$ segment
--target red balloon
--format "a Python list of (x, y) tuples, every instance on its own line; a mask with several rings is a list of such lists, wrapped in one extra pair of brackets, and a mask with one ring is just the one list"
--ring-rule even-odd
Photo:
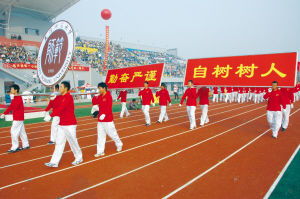
[(103, 9), (101, 12), (101, 17), (105, 20), (109, 20), (111, 18), (112, 14), (110, 10), (108, 9)]

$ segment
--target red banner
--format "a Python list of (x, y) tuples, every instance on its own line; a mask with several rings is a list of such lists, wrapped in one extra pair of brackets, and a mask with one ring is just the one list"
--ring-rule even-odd
[[(21, 69), (27, 69), (36, 70), (38, 65), (34, 64), (18, 63), (3, 63), (4, 68)], [(73, 66), (71, 66), (70, 65), (69, 70), (82, 71), (89, 71), (89, 67), (77, 65)]]
[(280, 86), (284, 86), (291, 87), (295, 86), (296, 80), (297, 54), (296, 51), (291, 53), (266, 54), (260, 55), (234, 56), (230, 57), (203, 58), (199, 59), (188, 59), (184, 83), (186, 86), (189, 80), (193, 80), (195, 85), (218, 86), (261, 86), (265, 87), (270, 86), (272, 81), (278, 81)]
[(118, 69), (108, 70), (108, 72), (106, 78), (106, 82), (108, 86), (110, 89), (123, 88), (136, 88), (143, 87), (145, 81), (149, 81), (149, 87), (159, 87), (160, 85), (162, 75), (164, 66), (163, 62), (159, 64), (155, 64), (142, 66), (124, 68)]

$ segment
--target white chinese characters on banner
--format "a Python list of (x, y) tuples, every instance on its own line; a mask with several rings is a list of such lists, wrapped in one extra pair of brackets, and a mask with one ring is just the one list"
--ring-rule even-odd
[(48, 43), (47, 51), (46, 53), (45, 64), (49, 64), (56, 63), (57, 59), (58, 57), (58, 61), (57, 63), (60, 63), (61, 51), (63, 47), (64, 38), (62, 37), (55, 39), (51, 39)]

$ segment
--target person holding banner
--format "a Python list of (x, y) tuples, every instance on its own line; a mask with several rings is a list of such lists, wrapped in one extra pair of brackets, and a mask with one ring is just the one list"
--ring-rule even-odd
[(218, 94), (218, 87), (213, 87), (213, 97), (212, 101), (214, 102), (218, 102), (219, 99)]
[(283, 109), (282, 112), (283, 117), (282, 120), (282, 125), (281, 129), (283, 132), (287, 129), (289, 122), (289, 118), (291, 109), (293, 108), (294, 98), (293, 93), (293, 89), (287, 88), (283, 88), (279, 89), (281, 90), (283, 97), (284, 102), (286, 105), (286, 109)]
[(190, 79), (188, 82), (188, 87), (189, 87), (184, 93), (184, 94), (181, 99), (179, 106), (183, 106), (182, 105), (186, 98), (187, 98), (186, 104), (188, 117), (189, 117), (190, 126), (190, 130), (191, 130), (196, 128), (196, 122), (195, 115), (196, 107), (197, 101), (196, 103), (197, 97), (197, 92), (196, 88), (194, 88), (192, 79), (191, 81)]
[(112, 108), (113, 100), (110, 91), (106, 90), (108, 89), (107, 84), (103, 82), (98, 84), (98, 87), (100, 94), (93, 102), (93, 105), (98, 105), (99, 107), (98, 121), (97, 128), (98, 135), (97, 144), (97, 153), (93, 156), (98, 157), (103, 156), (105, 155), (105, 151), (106, 135), (108, 135), (115, 143), (117, 152), (123, 151), (122, 150), (123, 144), (119, 137), (113, 121), (113, 115)]
[(127, 92), (125, 89), (121, 91), (120, 92), (118, 96), (117, 100), (121, 99), (122, 109), (121, 108), (120, 119), (121, 117), (122, 119), (125, 112), (127, 118), (130, 114), (128, 111), (127, 107), (126, 106), (127, 96)]
[(200, 104), (200, 108), (202, 112), (200, 119), (200, 126), (203, 127), (204, 125), (205, 124), (209, 122), (208, 113), (209, 98), (212, 94), (209, 89), (210, 88), (204, 87), (200, 87), (197, 93), (197, 97), (201, 98), (200, 99), (199, 104)]
[[(44, 120), (46, 121), (50, 119), (49, 118), (50, 116), (48, 111), (49, 111), (51, 108), (53, 112), (57, 112), (54, 110), (56, 109), (60, 106), (61, 100), (62, 95), (59, 95), (59, 84), (55, 85), (54, 91), (51, 95), (49, 103), (45, 110), (45, 116)], [(53, 119), (51, 124), (51, 128), (50, 141), (47, 143), (50, 144), (55, 144), (55, 142), (57, 134), (59, 122), (60, 120), (59, 115), (55, 114), (57, 115), (53, 115)]]
[(144, 89), (140, 90), (138, 96), (140, 96), (142, 101), (142, 110), (145, 116), (146, 126), (147, 126), (151, 125), (151, 121), (149, 112), (150, 108), (150, 104), (153, 103), (153, 106), (155, 106), (154, 101), (154, 99), (152, 91), (148, 86), (149, 86), (149, 84), (146, 80), (144, 83)]
[[(14, 153), (17, 152), (21, 150), (25, 150), (30, 148), (27, 136), (24, 125), (24, 106), (22, 98), (19, 94), (20, 87), (16, 84), (11, 85), (11, 89), (10, 93), (14, 96), (10, 99), (12, 99), (11, 103), (7, 109), (2, 113), (0, 117), (3, 119), (6, 117), (4, 116), (8, 114), (12, 111), (13, 116), (13, 120), (11, 130), (11, 136), (12, 144), (11, 149), (6, 152), (10, 153)], [(19, 136), (22, 142), (22, 148), (19, 148), (19, 140), (18, 142)]]
[(168, 90), (167, 91), (166, 86), (163, 82), (161, 85), (161, 90), (157, 91), (155, 96), (159, 98), (159, 104), (161, 108), (161, 110), (159, 118), (157, 122), (158, 123), (162, 123), (162, 121), (166, 121), (165, 122), (169, 120), (166, 110), (167, 105), (171, 105), (171, 99)]
[(277, 138), (278, 134), (278, 132), (282, 124), (282, 108), (285, 109), (286, 109), (286, 105), (284, 102), (282, 93), (278, 88), (278, 83), (277, 81), (273, 81), (272, 84), (272, 91), (271, 89), (264, 95), (264, 99), (268, 100), (267, 109), (267, 120), (269, 124), (272, 131), (272, 136), (273, 138)]
[(54, 111), (50, 114), (50, 118), (48, 118), (48, 122), (53, 117), (58, 115), (60, 118), (56, 140), (55, 149), (51, 159), (49, 163), (45, 163), (46, 166), (51, 167), (57, 167), (60, 161), (65, 147), (66, 142), (67, 140), (74, 155), (75, 159), (72, 163), (73, 166), (80, 164), (83, 160), (82, 156), (82, 152), (78, 143), (76, 135), (76, 131), (77, 123), (74, 111), (74, 100), (72, 96), (69, 91), (70, 89), (70, 83), (65, 81), (60, 84), (61, 103), (58, 108), (54, 109)]

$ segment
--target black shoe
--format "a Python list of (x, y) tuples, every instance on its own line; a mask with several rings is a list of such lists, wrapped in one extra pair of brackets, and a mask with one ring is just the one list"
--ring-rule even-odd
[(21, 150), (22, 149), (18, 148), (15, 150), (8, 150), (7, 153), (13, 153), (17, 152)]
[(52, 141), (49, 141), (48, 144), (51, 145), (56, 143)]
[(281, 126), (281, 130), (282, 132), (286, 131), (286, 129), (282, 127)]
[(159, 121), (158, 121), (155, 123), (163, 123)]
[(25, 150), (30, 149), (30, 146), (26, 146), (28, 147), (21, 148), (21, 150)]
[(145, 126), (150, 126), (150, 124), (146, 123)]

